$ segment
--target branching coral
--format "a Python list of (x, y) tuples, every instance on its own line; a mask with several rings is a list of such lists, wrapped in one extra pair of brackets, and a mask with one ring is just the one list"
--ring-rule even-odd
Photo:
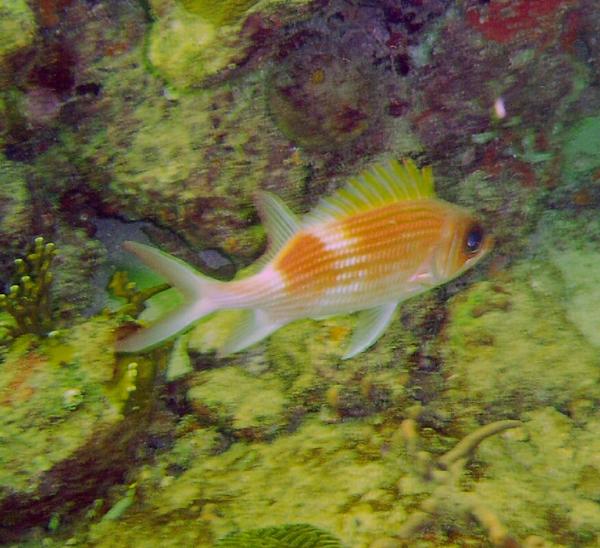
[(138, 315), (143, 310), (145, 301), (149, 299), (153, 296), (169, 288), (171, 286), (165, 283), (142, 290), (138, 289), (136, 283), (129, 280), (128, 274), (123, 271), (119, 271), (114, 274), (109, 283), (109, 289), (113, 292), (114, 296), (124, 299), (126, 303), (119, 311), (120, 313), (127, 314), (134, 317)]
[(23, 258), (16, 259), (14, 263), (16, 268), (16, 282), (9, 287), (8, 292), (0, 294), (0, 311), (6, 311), (14, 321), (3, 324), (11, 336), (15, 337), (27, 333), (32, 333), (42, 336), (47, 334), (52, 328), (53, 322), (50, 299), (50, 288), (53, 277), (51, 270), (53, 259), (57, 253), (55, 245), (50, 242), (46, 243), (43, 237), (37, 237), (34, 242), (33, 250)]
[(521, 426), (521, 422), (514, 420), (497, 421), (482, 427), (463, 438), (455, 447), (435, 460), (428, 452), (418, 450), (418, 436), (415, 421), (407, 418), (402, 425), (402, 433), (407, 445), (408, 452), (413, 453), (417, 461), (424, 465), (423, 479), (433, 487), (430, 496), (421, 503), (420, 508), (412, 513), (397, 533), (401, 539), (412, 539), (417, 533), (434, 523), (437, 516), (445, 513), (470, 515), (478, 521), (481, 526), (487, 530), (490, 541), (496, 546), (507, 546), (511, 539), (508, 532), (499, 519), (476, 494), (463, 491), (459, 486), (459, 481), (470, 456), (484, 439), (509, 429)]

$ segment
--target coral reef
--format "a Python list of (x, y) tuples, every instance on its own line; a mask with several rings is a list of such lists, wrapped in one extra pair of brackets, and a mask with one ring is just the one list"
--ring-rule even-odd
[[(135, 2), (68, 0), (0, 1), (0, 270), (6, 283), (15, 258), (38, 233), (61, 249), (53, 262), (52, 314), (35, 326), (1, 312), (15, 333), (0, 346), (0, 542), (22, 545), (183, 546), (244, 545), (290, 534), (297, 540), (379, 548), (463, 546), (597, 546), (600, 538), (599, 388), (600, 256), (599, 190), (600, 78), (599, 6), (595, 0), (396, 1), (392, 0), (154, 0)], [(110, 348), (133, 316), (147, 322), (168, 310), (179, 297), (130, 263), (115, 250), (124, 239), (147, 239), (208, 273), (227, 278), (260, 255), (266, 240), (251, 198), (257, 189), (272, 190), (300, 214), (363, 167), (384, 154), (434, 164), (440, 194), (479, 213), (497, 243), (489, 261), (443, 288), (405, 303), (384, 337), (370, 351), (340, 364), (354, 317), (296, 321), (247, 352), (220, 360), (213, 351), (237, 317), (235, 312), (216, 313), (162, 352), (116, 358)], [(35, 299), (25, 317), (15, 296), (4, 299), (20, 319), (41, 313), (46, 301)], [(26, 277), (19, 292), (33, 289)]]

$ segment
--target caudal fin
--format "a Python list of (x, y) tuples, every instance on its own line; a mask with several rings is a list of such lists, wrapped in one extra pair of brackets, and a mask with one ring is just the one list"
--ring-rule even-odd
[(183, 331), (194, 322), (216, 310), (217, 306), (211, 300), (210, 295), (221, 282), (216, 281), (204, 276), (182, 261), (155, 248), (135, 242), (128, 241), (123, 244), (124, 249), (134, 254), (145, 264), (163, 277), (172, 285), (182, 293), (183, 297), (182, 305), (148, 327), (140, 330), (116, 343), (116, 351), (121, 352), (136, 352), (152, 348)]

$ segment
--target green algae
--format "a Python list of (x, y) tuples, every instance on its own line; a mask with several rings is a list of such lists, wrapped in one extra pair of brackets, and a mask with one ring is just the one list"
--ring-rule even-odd
[(594, 171), (600, 168), (600, 154), (596, 145), (600, 137), (600, 117), (596, 116), (590, 116), (580, 121), (567, 131), (564, 136), (564, 143), (562, 151), (563, 159), (563, 176), (566, 183), (571, 184), (575, 182), (580, 182), (583, 177), (588, 178), (592, 176)]
[(0, 0), (0, 63), (4, 62), (6, 57), (32, 44), (36, 33), (36, 24), (34, 15), (26, 0)]
[[(156, 71), (170, 82), (172, 86), (185, 88), (192, 84), (200, 82), (209, 75), (213, 75), (226, 67), (231, 60), (232, 52), (223, 47), (224, 36), (219, 33), (219, 28), (208, 21), (191, 13), (182, 7), (176, 5), (169, 13), (154, 23), (148, 36), (147, 57), (150, 64)], [(186, 36), (190, 39), (182, 39)]]
[(243, 17), (251, 6), (257, 3), (258, 0), (179, 0), (180, 3), (190, 12), (198, 15), (212, 24), (218, 26), (225, 24), (230, 24)]
[[(193, 385), (188, 392), (188, 399), (199, 415), (216, 416), (217, 420), (223, 423), (230, 423), (232, 428), (239, 430), (250, 429), (259, 429), (272, 434), (272, 429), (282, 426), (287, 400), (282, 392), (279, 379), (274, 374), (257, 376), (243, 371), (239, 371), (234, 367), (225, 367), (199, 374), (196, 381), (191, 381)], [(231, 391), (232, 386), (236, 387), (235, 392)]]

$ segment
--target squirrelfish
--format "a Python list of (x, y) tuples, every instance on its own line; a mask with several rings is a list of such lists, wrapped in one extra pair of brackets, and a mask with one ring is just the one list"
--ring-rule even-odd
[(269, 246), (256, 273), (244, 279), (222, 282), (206, 277), (181, 261), (154, 248), (134, 242), (125, 242), (125, 247), (179, 290), (185, 299), (181, 306), (157, 322), (117, 343), (118, 351), (133, 352), (152, 347), (186, 329), (197, 320), (219, 309), (245, 309), (245, 313), (220, 350), (220, 355), (235, 353), (256, 343), (288, 323), (301, 318), (321, 318), (332, 315), (360, 312), (357, 324), (343, 358), (350, 358), (372, 345), (383, 333), (393, 318), (394, 312), (400, 302), (453, 279), (478, 262), (491, 248), (492, 240), (480, 223), (468, 210), (440, 199), (435, 194), (431, 167), (417, 168), (412, 160), (389, 160), (363, 172), (329, 197), (322, 199), (313, 210), (300, 219), (275, 195), (265, 192), (258, 193), (257, 206), (269, 238)]

